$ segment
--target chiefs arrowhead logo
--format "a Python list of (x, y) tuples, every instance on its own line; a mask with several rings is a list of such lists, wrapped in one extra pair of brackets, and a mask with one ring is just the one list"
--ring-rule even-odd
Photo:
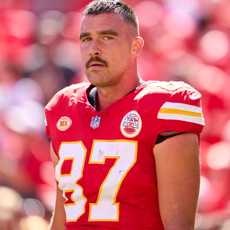
[(130, 112), (126, 114), (122, 120), (120, 127), (122, 134), (126, 137), (130, 138), (134, 137), (138, 135), (142, 127), (142, 121), (140, 115), (135, 111), (130, 111)]

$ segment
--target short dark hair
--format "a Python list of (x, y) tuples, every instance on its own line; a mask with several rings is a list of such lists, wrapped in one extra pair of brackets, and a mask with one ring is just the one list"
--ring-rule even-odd
[(136, 27), (138, 35), (139, 33), (139, 28), (138, 19), (136, 14), (132, 8), (130, 6), (123, 2), (118, 0), (94, 0), (86, 6), (86, 7), (82, 14), (83, 17), (89, 15), (97, 15), (103, 13), (116, 13), (122, 15), (127, 22), (130, 22)]

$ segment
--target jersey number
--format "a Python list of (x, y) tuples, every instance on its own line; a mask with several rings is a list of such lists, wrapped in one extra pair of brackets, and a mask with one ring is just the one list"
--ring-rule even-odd
[[(89, 214), (88, 221), (119, 221), (119, 203), (115, 202), (118, 192), (123, 180), (136, 161), (137, 155), (137, 142), (120, 140), (114, 141), (96, 140), (93, 144), (90, 156), (89, 164), (104, 164), (107, 157), (117, 159), (109, 171), (106, 177), (100, 187), (96, 203), (89, 203)], [(87, 150), (82, 142), (63, 142), (60, 147), (59, 154), (60, 159), (56, 167), (56, 178), (59, 182), (59, 186), (63, 191), (63, 195), (66, 199), (65, 206), (66, 218), (68, 222), (77, 221), (78, 218), (85, 213), (85, 205), (87, 201), (86, 197), (84, 196), (82, 187), (76, 182), (82, 178)], [(70, 171), (66, 172), (62, 171), (62, 164), (71, 164)]]

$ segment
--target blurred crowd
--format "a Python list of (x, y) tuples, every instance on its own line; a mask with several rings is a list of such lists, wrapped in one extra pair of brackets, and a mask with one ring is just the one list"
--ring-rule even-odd
[[(68, 85), (87, 81), (82, 68), (78, 37), (82, 10), (90, 0), (0, 0), (0, 230), (47, 230), (55, 199), (55, 183), (54, 174), (49, 152), (49, 140), (45, 134), (44, 119), (44, 106), (57, 91)], [(230, 0), (123, 0), (133, 7), (139, 17), (140, 33), (146, 43), (139, 59), (139, 73), (144, 80), (183, 81), (193, 86), (202, 93), (202, 99), (203, 111), (206, 125), (200, 139), (201, 153), (201, 186), (196, 226), (196, 230), (230, 230), (230, 92)]]

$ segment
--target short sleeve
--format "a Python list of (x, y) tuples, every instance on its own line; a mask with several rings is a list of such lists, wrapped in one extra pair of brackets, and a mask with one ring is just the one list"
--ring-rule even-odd
[[(201, 104), (201, 94), (196, 90), (187, 84), (181, 82), (177, 83), (171, 82), (169, 87), (165, 86), (166, 90), (168, 90), (171, 95), (165, 103), (164, 102), (158, 112), (157, 118), (158, 122), (158, 134), (168, 131), (187, 132), (191, 132), (195, 133), (200, 134), (204, 126), (204, 121)], [(174, 87), (171, 87), (173, 83)]]

